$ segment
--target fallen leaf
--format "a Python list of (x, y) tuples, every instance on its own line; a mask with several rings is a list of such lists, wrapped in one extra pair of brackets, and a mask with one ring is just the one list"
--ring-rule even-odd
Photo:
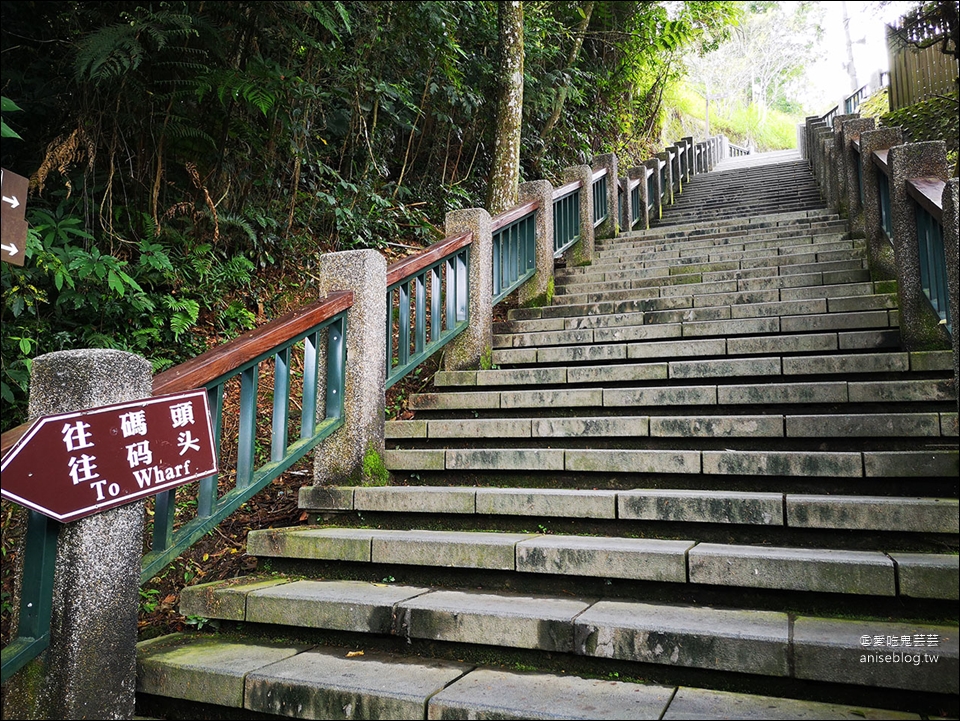
[(360, 650), (362, 651), (352, 651), (347, 653), (345, 657), (350, 658), (364, 655), (364, 651)]

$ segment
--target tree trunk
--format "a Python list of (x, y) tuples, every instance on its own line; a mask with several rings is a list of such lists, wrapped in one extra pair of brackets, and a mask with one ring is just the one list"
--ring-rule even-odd
[(499, 62), (499, 95), (495, 131), (493, 163), (488, 181), (487, 210), (493, 216), (516, 205), (519, 181), (519, 156), (521, 136), (523, 95), (523, 20), (522, 5), (520, 1), (498, 2)]

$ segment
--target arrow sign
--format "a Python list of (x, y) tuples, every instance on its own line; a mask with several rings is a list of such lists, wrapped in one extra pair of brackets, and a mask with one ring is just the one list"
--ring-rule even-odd
[(218, 471), (206, 391), (201, 389), (71, 413), (46, 416), (36, 421), (4, 458), (0, 470), (3, 476), (2, 497), (62, 522), (68, 522), (141, 499), (214, 474)]
[(0, 245), (0, 260), (20, 266), (24, 265), (24, 255), (21, 251), (25, 246), (27, 234), (27, 224), (24, 217), (25, 207), (21, 201), (25, 201), (29, 183), (28, 179), (13, 173), (5, 169), (0, 169), (0, 196), (3, 200), (0, 204), (0, 233), (3, 241)]

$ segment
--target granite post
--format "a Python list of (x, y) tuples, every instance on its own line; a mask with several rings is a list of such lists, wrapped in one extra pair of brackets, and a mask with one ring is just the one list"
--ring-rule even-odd
[(386, 370), (386, 260), (376, 250), (354, 250), (321, 255), (316, 277), (320, 297), (337, 290), (352, 290), (354, 295), (353, 304), (347, 313), (345, 381), (344, 386), (344, 425), (317, 447), (314, 453), (314, 483), (325, 485), (355, 484), (363, 480), (363, 461), (366, 454), (372, 451), (382, 455), (384, 448), (384, 413)]
[(639, 199), (638, 218), (637, 224), (639, 228), (628, 226), (632, 231), (634, 229), (645, 230), (650, 227), (650, 219), (647, 176), (648, 178), (648, 168), (645, 166), (639, 166), (628, 169), (628, 181), (631, 182), (638, 180)]
[[(942, 197), (942, 219), (944, 254), (946, 262), (949, 298), (950, 321), (952, 329), (952, 341), (955, 389), (960, 389), (960, 298), (957, 293), (960, 286), (958, 278), (958, 252), (960, 252), (960, 241), (958, 241), (958, 223), (960, 219), (960, 181), (957, 177), (947, 179)], [(960, 410), (960, 393), (958, 393), (958, 410)]]
[(593, 171), (589, 165), (567, 167), (562, 174), (563, 184), (581, 181), (580, 198), (580, 241), (571, 248), (571, 266), (580, 266), (592, 264), (594, 253), (593, 197), (591, 190)]
[[(56, 554), (49, 647), (8, 682), (4, 691), (4, 718), (73, 718), (130, 719), (134, 715), (137, 628), (144, 520), (144, 501), (138, 501), (61, 525)], [(55, 352), (35, 358), (32, 366), (29, 408), (30, 419), (151, 397), (152, 391), (151, 364), (139, 355), (113, 350), (96, 349)]]
[(833, 120), (834, 143), (833, 148), (833, 172), (836, 182), (836, 199), (838, 211), (843, 217), (847, 217), (847, 176), (844, 164), (845, 157), (843, 151), (844, 146), (843, 135), (843, 123), (859, 118), (859, 114), (853, 114), (837, 116)]
[(518, 290), (520, 306), (541, 306), (551, 303), (554, 287), (554, 250), (553, 203), (552, 199), (553, 187), (549, 181), (539, 180), (524, 183), (519, 186), (518, 192), (519, 204), (535, 201), (540, 202), (535, 217), (535, 262), (536, 270), (534, 276), (521, 286)]
[(649, 221), (648, 226), (662, 217), (662, 197), (660, 167), (660, 162), (658, 158), (653, 158), (645, 161), (644, 166), (650, 170), (652, 174), (654, 196), (652, 199), (652, 206), (649, 211), (648, 218)]
[(445, 232), (447, 236), (468, 232), (474, 234), (470, 250), (470, 275), (468, 281), (469, 309), (469, 327), (444, 348), (443, 368), (449, 371), (479, 368), (492, 355), (493, 272), (492, 219), (488, 212), (480, 207), (448, 212), (445, 219)]
[(686, 151), (684, 157), (686, 162), (685, 167), (685, 179), (688, 183), (696, 171), (694, 163), (694, 140), (692, 136), (689, 136), (681, 138), (681, 142), (685, 144)]
[(618, 186), (620, 191), (618, 196), (621, 200), (618, 204), (620, 229), (624, 232), (629, 232), (632, 228), (633, 199), (630, 189), (630, 178), (628, 174), (618, 179)]
[(946, 159), (946, 146), (942, 140), (901, 145), (890, 148), (888, 159), (890, 175), (891, 212), (893, 228), (893, 240), (898, 286), (898, 303), (902, 346), (909, 350), (917, 350), (949, 346), (946, 329), (935, 324), (939, 323), (922, 291), (916, 217), (916, 202), (908, 195), (907, 180), (919, 177), (933, 177), (946, 181), (949, 175)]
[(656, 158), (662, 162), (664, 173), (660, 190), (662, 194), (662, 202), (665, 206), (674, 204), (673, 189), (672, 160), (671, 154), (667, 149), (665, 151), (657, 154)]
[(595, 171), (603, 169), (607, 170), (606, 179), (606, 191), (608, 212), (606, 217), (594, 230), (594, 238), (599, 239), (615, 238), (620, 229), (617, 208), (617, 194), (618, 160), (614, 153), (608, 153), (594, 157), (593, 166)]
[(873, 280), (897, 278), (892, 246), (886, 237), (882, 225), (879, 183), (879, 176), (883, 171), (874, 163), (873, 152), (902, 144), (902, 132), (900, 128), (882, 128), (875, 130), (861, 132), (860, 143), (862, 160), (863, 204), (863, 227), (867, 245), (868, 262)]
[(861, 200), (861, 192), (862, 182), (860, 164), (860, 154), (853, 145), (860, 142), (861, 133), (875, 129), (875, 122), (873, 118), (858, 118), (844, 122), (841, 129), (841, 145), (839, 151), (841, 158), (842, 171), (845, 175), (846, 201), (846, 207), (849, 227), (852, 232), (858, 234), (864, 233), (863, 204)]

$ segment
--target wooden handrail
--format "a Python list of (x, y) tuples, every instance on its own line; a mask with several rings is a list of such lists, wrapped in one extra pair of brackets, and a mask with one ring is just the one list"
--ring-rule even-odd
[(202, 387), (226, 373), (252, 360), (289, 339), (331, 318), (353, 305), (353, 291), (336, 291), (317, 302), (303, 307), (281, 317), (155, 376), (153, 382), (153, 395), (159, 395)]
[(532, 212), (540, 208), (540, 204), (538, 200), (533, 200), (526, 203), (507, 210), (493, 218), (491, 230), (495, 232), (515, 221), (520, 219)]
[(472, 232), (468, 232), (446, 238), (415, 255), (400, 260), (390, 265), (387, 270), (387, 283), (388, 287), (409, 277), (469, 244), (473, 243), (473, 236)]
[(553, 190), (552, 197), (554, 201), (558, 200), (580, 189), (582, 185), (582, 181), (578, 180), (569, 183)]
[(912, 198), (942, 225), (943, 221), (942, 196), (946, 184), (940, 178), (928, 176), (907, 179), (907, 192)]

